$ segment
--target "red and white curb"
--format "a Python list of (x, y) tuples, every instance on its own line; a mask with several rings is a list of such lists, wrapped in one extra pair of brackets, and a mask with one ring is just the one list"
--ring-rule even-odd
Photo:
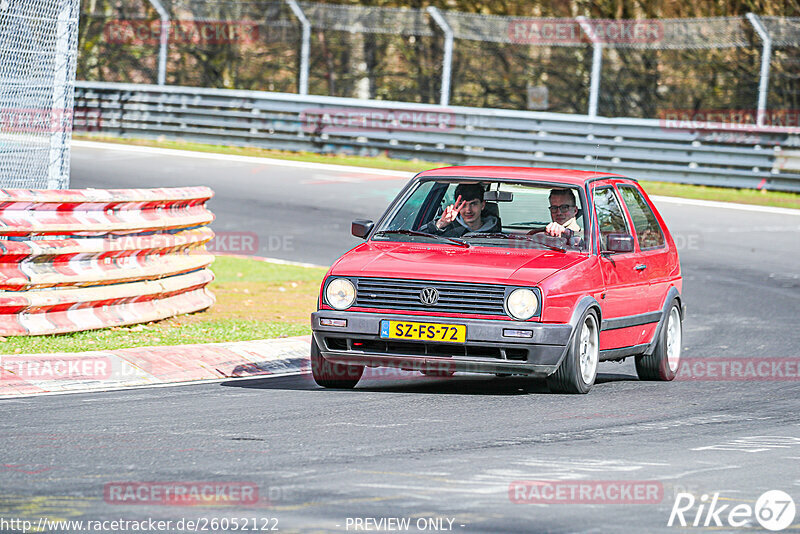
[(219, 381), (238, 378), (294, 375), (309, 373), (310, 336), (209, 344), (170, 346), (157, 346), (77, 353), (26, 354), (0, 355), (0, 398), (110, 390), (171, 385), (201, 381)]

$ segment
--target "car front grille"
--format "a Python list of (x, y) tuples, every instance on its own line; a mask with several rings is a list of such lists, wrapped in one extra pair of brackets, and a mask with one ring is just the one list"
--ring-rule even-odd
[[(357, 296), (355, 306), (380, 309), (414, 310), (434, 312), (446, 312), (506, 316), (504, 306), (505, 286), (456, 282), (423, 281), (402, 279), (376, 278), (358, 278), (357, 283)], [(438, 292), (438, 301), (432, 305), (424, 304), (421, 299), (422, 289), (433, 288)]]

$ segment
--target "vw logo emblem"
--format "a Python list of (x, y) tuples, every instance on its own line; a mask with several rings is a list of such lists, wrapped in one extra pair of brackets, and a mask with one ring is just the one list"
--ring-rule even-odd
[(439, 298), (439, 293), (437, 289), (432, 287), (425, 287), (420, 292), (419, 298), (422, 303), (426, 305), (431, 306), (437, 303)]

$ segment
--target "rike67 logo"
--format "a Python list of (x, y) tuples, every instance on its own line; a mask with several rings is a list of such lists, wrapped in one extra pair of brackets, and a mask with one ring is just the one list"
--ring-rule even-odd
[(757, 500), (754, 506), (747, 504), (720, 504), (720, 493), (715, 493), (711, 496), (704, 494), (697, 500), (692, 493), (677, 493), (667, 526), (694, 527), (733, 527), (737, 528), (751, 526), (755, 521), (762, 527), (770, 531), (781, 531), (792, 525), (796, 514), (795, 504), (791, 496), (781, 490), (771, 490), (762, 494)]

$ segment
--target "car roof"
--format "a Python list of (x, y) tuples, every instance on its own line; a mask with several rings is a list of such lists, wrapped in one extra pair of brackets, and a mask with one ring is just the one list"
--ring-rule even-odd
[(624, 176), (612, 173), (566, 169), (527, 167), (495, 166), (451, 166), (424, 171), (417, 176), (422, 177), (452, 177), (501, 178), (537, 181), (560, 182), (567, 184), (581, 186), (587, 182), (595, 179), (612, 178), (630, 179)]

